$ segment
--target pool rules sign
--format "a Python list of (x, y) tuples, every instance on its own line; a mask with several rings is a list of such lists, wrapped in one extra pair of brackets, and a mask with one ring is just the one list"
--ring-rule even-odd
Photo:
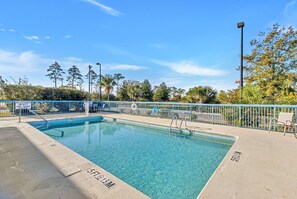
[(16, 101), (15, 104), (15, 109), (31, 109), (31, 101)]
[(18, 110), (19, 110), (19, 122), (21, 122), (21, 115), (22, 109), (25, 109), (30, 110), (31, 108), (31, 101), (16, 101), (15, 104), (15, 109)]

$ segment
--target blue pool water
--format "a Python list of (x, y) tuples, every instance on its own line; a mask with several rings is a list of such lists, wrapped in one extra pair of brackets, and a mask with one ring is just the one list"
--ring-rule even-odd
[(146, 128), (142, 126), (128, 124), (120, 122), (104, 122), (102, 117), (93, 117), (90, 119), (74, 119), (50, 121), (48, 129), (42, 126), (42, 122), (33, 122), (31, 124), (61, 143), (93, 162), (124, 181), (152, 198), (187, 198), (196, 198), (224, 157), (234, 142), (234, 140), (219, 137), (206, 139), (205, 135), (202, 140), (195, 136), (180, 136), (158, 128)]

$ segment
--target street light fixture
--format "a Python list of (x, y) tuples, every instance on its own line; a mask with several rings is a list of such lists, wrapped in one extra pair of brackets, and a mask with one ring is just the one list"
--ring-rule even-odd
[(99, 66), (99, 99), (101, 102), (102, 98), (101, 87), (101, 63), (97, 63), (95, 64)]
[(241, 50), (240, 57), (240, 102), (242, 99), (243, 83), (243, 28), (245, 24), (243, 23), (245, 22), (241, 22), (237, 23), (237, 28), (240, 29), (241, 29), (241, 48), (240, 52)]

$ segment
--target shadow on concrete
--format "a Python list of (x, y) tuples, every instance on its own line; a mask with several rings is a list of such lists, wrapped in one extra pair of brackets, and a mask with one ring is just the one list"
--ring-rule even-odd
[(73, 199), (80, 198), (78, 199), (88, 198), (66, 177), (64, 177), (52, 163), (15, 127), (5, 127), (0, 129), (0, 198), (42, 198)]

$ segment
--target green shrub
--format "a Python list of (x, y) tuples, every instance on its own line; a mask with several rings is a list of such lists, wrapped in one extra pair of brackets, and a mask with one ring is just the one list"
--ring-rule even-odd
[(87, 92), (71, 88), (64, 88), (66, 87), (61, 88), (43, 87), (39, 86), (23, 85), (3, 85), (2, 88), (3, 91), (1, 95), (1, 99), (12, 100), (81, 100), (88, 99), (88, 94)]

